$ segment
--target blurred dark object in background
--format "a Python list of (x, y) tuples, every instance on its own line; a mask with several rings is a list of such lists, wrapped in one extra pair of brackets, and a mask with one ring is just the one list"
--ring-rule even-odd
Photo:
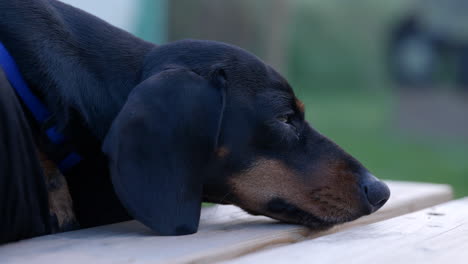
[(398, 103), (397, 120), (399, 127), (423, 135), (430, 136), (434, 138), (446, 137), (464, 139), (468, 139), (468, 15), (468, 0), (419, 0), (408, 13), (408, 14), (398, 21), (391, 31), (389, 57), (391, 75), (397, 86)]
[(438, 85), (442, 82), (450, 82), (458, 89), (468, 91), (468, 0), (423, 0), (418, 2), (408, 16), (399, 21), (391, 33), (390, 54), (390, 59), (393, 76), (400, 86), (406, 89), (427, 89)]

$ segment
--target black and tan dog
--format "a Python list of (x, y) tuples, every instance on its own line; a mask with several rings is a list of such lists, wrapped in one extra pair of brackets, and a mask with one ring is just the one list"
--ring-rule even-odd
[(218, 42), (187, 40), (159, 46), (143, 41), (80, 10), (54, 0), (0, 0), (0, 40), (11, 54), (28, 86), (53, 114), (48, 122), (57, 126), (67, 139), (64, 148), (72, 148), (84, 158), (80, 163), (64, 173), (71, 196), (67, 192), (66, 183), (50, 160), (57, 160), (63, 150), (50, 143), (44, 135), (44, 125), (37, 125), (26, 107), (21, 105), (5, 76), (0, 74), (0, 99), (9, 103), (1, 106), (1, 123), (2, 161), (0, 176), (0, 241), (7, 241), (81, 227), (88, 227), (136, 218), (160, 235), (180, 235), (197, 232), (201, 201), (237, 205), (253, 214), (262, 214), (285, 222), (301, 224), (314, 228), (324, 228), (369, 214), (380, 208), (389, 197), (388, 187), (374, 177), (357, 161), (328, 139), (317, 132), (304, 120), (304, 106), (295, 96), (290, 86), (277, 72), (254, 56), (239, 48)]

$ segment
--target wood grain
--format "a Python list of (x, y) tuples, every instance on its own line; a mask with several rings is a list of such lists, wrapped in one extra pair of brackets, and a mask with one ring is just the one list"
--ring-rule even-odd
[(442, 204), (438, 206), (377, 223), (356, 227), (345, 231), (279, 248), (263, 251), (225, 262), (230, 264), (253, 263), (319, 263), (323, 264), (334, 263), (345, 263), (349, 264), (358, 263), (402, 264), (406, 263), (417, 264), (447, 264), (468, 263), (468, 198)]
[(403, 214), (450, 200), (452, 196), (451, 187), (443, 185), (396, 182), (388, 182), (393, 194), (388, 203), (380, 210), (374, 214), (334, 229), (325, 233), (317, 233), (301, 226), (282, 224), (268, 218), (260, 216), (251, 216), (234, 206), (216, 206), (203, 209), (201, 223), (199, 232), (193, 235), (176, 237), (162, 237), (154, 236), (150, 229), (135, 221), (131, 221), (117, 224), (41, 237), (0, 246), (0, 263), (74, 263), (212, 263), (218, 261), (227, 260), (269, 247), (294, 243), (312, 237), (316, 237), (348, 228), (352, 226), (367, 224)]

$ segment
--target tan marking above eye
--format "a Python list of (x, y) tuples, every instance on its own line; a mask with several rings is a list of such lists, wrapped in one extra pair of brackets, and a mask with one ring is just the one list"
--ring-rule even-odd
[(301, 111), (303, 114), (305, 111), (305, 107), (304, 103), (300, 101), (300, 100), (296, 98), (295, 103), (296, 101), (296, 105), (300, 112)]

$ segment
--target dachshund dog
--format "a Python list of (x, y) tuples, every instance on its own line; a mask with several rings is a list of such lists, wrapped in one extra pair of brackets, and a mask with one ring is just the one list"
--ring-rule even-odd
[[(22, 99), (17, 96), (13, 82), (0, 70), (0, 132), (2, 153), (0, 171), (0, 241), (4, 242), (51, 233), (135, 219), (152, 229), (156, 235), (182, 235), (197, 232), (202, 201), (236, 205), (250, 213), (265, 215), (281, 221), (322, 229), (372, 213), (378, 209), (388, 200), (390, 193), (388, 187), (369, 173), (359, 162), (314, 129), (304, 119), (304, 105), (296, 97), (287, 81), (273, 69), (251, 54), (237, 47), (213, 41), (185, 40), (158, 46), (139, 39), (85, 12), (55, 0), (0, 0), (0, 41), (14, 60), (29, 89), (46, 107), (51, 114), (45, 123), (38, 124)], [(82, 160), (67, 170), (58, 171), (58, 163), (72, 149)], [(64, 136), (63, 144), (54, 144), (45, 134), (51, 125)]]

